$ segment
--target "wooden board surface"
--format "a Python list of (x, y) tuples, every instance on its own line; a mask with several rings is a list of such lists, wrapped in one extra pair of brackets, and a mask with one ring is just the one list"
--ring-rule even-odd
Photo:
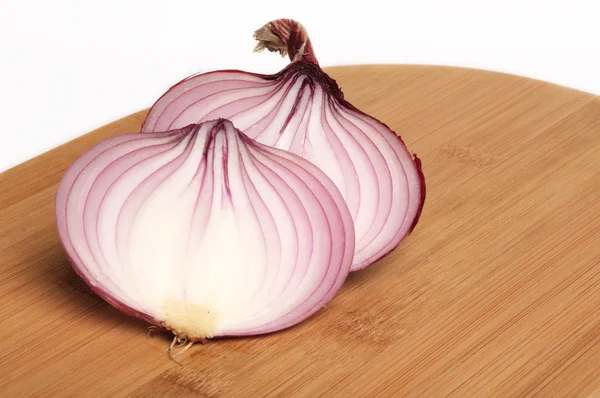
[(355, 105), (389, 124), (422, 159), (427, 183), (427, 200), (421, 221), (411, 236), (391, 255), (366, 270), (351, 275), (336, 299), (314, 317), (292, 329), (261, 337), (214, 341), (194, 347), (181, 357), (183, 367), (168, 359), (166, 351), (171, 339), (166, 335), (147, 336), (147, 324), (122, 315), (90, 292), (72, 270), (59, 243), (53, 213), (55, 189), (65, 169), (83, 151), (106, 137), (139, 129), (144, 112), (110, 124), (0, 175), (0, 397), (48, 396), (223, 397), (407, 396), (590, 396), (600, 392), (600, 98), (588, 94), (519, 77), (467, 69), (415, 66), (360, 66), (328, 69)]

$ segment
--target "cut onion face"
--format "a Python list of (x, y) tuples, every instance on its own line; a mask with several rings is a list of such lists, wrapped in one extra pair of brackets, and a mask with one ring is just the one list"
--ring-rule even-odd
[(347, 102), (337, 84), (318, 65), (306, 32), (297, 22), (290, 20), (278, 20), (269, 23), (255, 33), (259, 41), (258, 49), (266, 48), (289, 55), (292, 63), (275, 75), (263, 75), (234, 70), (217, 71), (192, 76), (175, 85), (157, 101), (148, 114), (142, 128), (144, 132), (164, 131), (220, 117), (229, 119), (248, 136), (263, 144), (289, 151), (308, 160), (325, 172), (339, 189), (348, 206), (355, 226), (356, 246), (352, 270), (362, 269), (391, 252), (415, 228), (425, 200), (425, 184), (419, 159), (409, 152), (402, 140), (384, 124), (357, 109)]
[(98, 294), (118, 309), (172, 331), (175, 335), (188, 341), (221, 336), (255, 335), (285, 329), (311, 316), (334, 296), (350, 271), (355, 241), (352, 218), (336, 185), (313, 164), (293, 154), (259, 144), (238, 131), (230, 121), (221, 119), (166, 132), (143, 134), (128, 134), (108, 139), (85, 153), (70, 167), (59, 185), (56, 202), (56, 215), (60, 239), (75, 269)]

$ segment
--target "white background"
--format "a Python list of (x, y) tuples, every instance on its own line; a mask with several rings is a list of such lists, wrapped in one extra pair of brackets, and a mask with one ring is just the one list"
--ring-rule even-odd
[(275, 54), (253, 54), (252, 32), (269, 20), (284, 17), (296, 18), (308, 29), (321, 65), (369, 63), (399, 63), (455, 65), (501, 71), (549, 81), (600, 95), (600, 5), (598, 0), (541, 1), (523, 0), (486, 1), (444, 0), (380, 1), (272, 0), (264, 1), (184, 0), (0, 0), (0, 116), (2, 143), (0, 147), (0, 172), (93, 129), (151, 105), (168, 87), (189, 74), (220, 68), (236, 68), (262, 72), (275, 72), (287, 63)]

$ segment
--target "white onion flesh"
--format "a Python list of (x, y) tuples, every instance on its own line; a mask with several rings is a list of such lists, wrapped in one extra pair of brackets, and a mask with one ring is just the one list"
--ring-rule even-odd
[(355, 240), (352, 218), (336, 185), (313, 164), (293, 154), (256, 143), (239, 131), (227, 120), (220, 119), (165, 132), (120, 135), (102, 142), (85, 153), (70, 167), (59, 185), (56, 201), (56, 215), (60, 239), (76, 270), (99, 295), (124, 312), (140, 317), (191, 340), (209, 337), (261, 334), (287, 328), (309, 317), (331, 299), (344, 281), (351, 267)]

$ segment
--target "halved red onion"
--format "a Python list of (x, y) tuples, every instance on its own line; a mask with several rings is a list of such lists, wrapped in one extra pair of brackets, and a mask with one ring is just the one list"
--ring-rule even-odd
[(96, 293), (117, 308), (173, 332), (179, 340), (195, 341), (211, 337), (268, 333), (292, 326), (312, 315), (333, 297), (350, 270), (355, 241), (351, 216), (341, 195), (331, 180), (315, 166), (296, 155), (256, 143), (239, 131), (227, 120), (220, 119), (163, 133), (127, 134), (108, 139), (86, 152), (68, 169), (59, 186), (56, 201), (56, 215), (60, 239), (75, 269)]
[(345, 100), (336, 82), (319, 67), (306, 31), (299, 23), (287, 18), (270, 22), (254, 34), (258, 41), (257, 50), (267, 49), (288, 54), (292, 63), (275, 75), (264, 75), (235, 70), (216, 71), (192, 76), (175, 85), (157, 101), (151, 109), (142, 127), (143, 132), (163, 131), (219, 117), (228, 118), (247, 135), (261, 143), (290, 151), (309, 160), (325, 172), (340, 190), (350, 210), (356, 231), (356, 249), (352, 270), (364, 268), (392, 251), (414, 228), (420, 215), (425, 200), (425, 185), (419, 159), (410, 153), (401, 139), (384, 124), (357, 109)]

